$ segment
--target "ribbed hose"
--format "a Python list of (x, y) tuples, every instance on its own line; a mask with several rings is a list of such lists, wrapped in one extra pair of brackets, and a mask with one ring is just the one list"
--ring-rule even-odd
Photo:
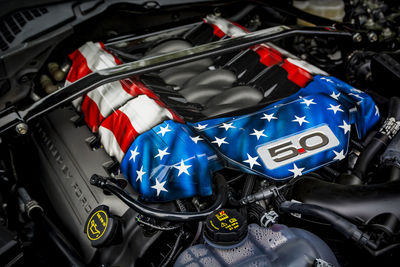
[(203, 220), (214, 211), (220, 208), (225, 204), (227, 197), (226, 181), (223, 176), (216, 174), (217, 192), (217, 196), (215, 201), (212, 206), (205, 210), (198, 212), (172, 212), (151, 208), (142, 203), (130, 196), (131, 195), (115, 184), (110, 182), (105, 178), (98, 175), (93, 175), (90, 180), (91, 184), (106, 190), (110, 192), (116, 196), (131, 208), (140, 214), (160, 220), (164, 221), (185, 222)]

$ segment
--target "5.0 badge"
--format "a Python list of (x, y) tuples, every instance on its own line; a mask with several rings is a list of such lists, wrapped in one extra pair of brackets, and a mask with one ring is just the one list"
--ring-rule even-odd
[(258, 153), (268, 169), (274, 169), (296, 161), (316, 154), (339, 145), (339, 141), (327, 124), (319, 127), (310, 129), (306, 131), (275, 141), (266, 144), (261, 146), (256, 149)]

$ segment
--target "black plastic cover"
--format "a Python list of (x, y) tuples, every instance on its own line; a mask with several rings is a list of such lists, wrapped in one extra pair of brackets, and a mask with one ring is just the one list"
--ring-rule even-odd
[(234, 210), (226, 209), (221, 209), (216, 211), (207, 217), (204, 232), (206, 239), (210, 242), (217, 245), (228, 246), (234, 245), (239, 243), (246, 238), (248, 230), (247, 222), (240, 213)]

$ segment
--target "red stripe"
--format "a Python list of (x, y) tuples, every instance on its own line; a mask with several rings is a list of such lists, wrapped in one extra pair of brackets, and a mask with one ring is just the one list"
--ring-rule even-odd
[(213, 24), (210, 25), (213, 27), (213, 34), (218, 37), (221, 38), (225, 36), (226, 35), (217, 25)]
[[(282, 57), (280, 53), (274, 49), (265, 47), (265, 46), (260, 45), (256, 45), (256, 46), (251, 47), (254, 51), (260, 55), (260, 62), (268, 67), (279, 63), (282, 62)], [(214, 30), (213, 34), (220, 38), (224, 37), (226, 33), (223, 32), (217, 25), (213, 24), (211, 24)], [(236, 22), (229, 22), (233, 25), (243, 30), (248, 33), (250, 33), (250, 31)]]
[(287, 60), (285, 59), (284, 63), (280, 66), (283, 68), (288, 72), (288, 79), (295, 83), (296, 84), (301, 87), (305, 87), (313, 78), (313, 77), (310, 73), (303, 69), (291, 63)]
[(245, 31), (245, 32), (250, 33), (250, 31), (248, 29), (241, 25), (235, 22), (232, 22), (228, 20), (230, 23), (240, 28)]
[(126, 114), (125, 114), (118, 109), (105, 119), (101, 125), (101, 126), (106, 128), (112, 132), (120, 147), (123, 152), (126, 153), (132, 143), (139, 134), (133, 127), (129, 119)]
[(280, 53), (274, 49), (270, 48), (261, 45), (257, 45), (251, 48), (260, 56), (260, 62), (265, 65), (269, 67), (271, 66), (279, 63), (282, 62), (282, 57)]
[(86, 122), (89, 127), (92, 131), (93, 132), (97, 132), (98, 128), (101, 123), (105, 118), (102, 115), (100, 111), (96, 102), (92, 100), (89, 96), (86, 95), (83, 100), (81, 108), (84, 115), (85, 122)]
[(154, 99), (158, 99), (157, 95), (156, 95), (142, 83), (136, 79), (127, 78), (129, 79), (124, 79), (120, 81), (122, 88), (129, 94), (133, 96), (141, 95), (144, 94)]
[(88, 66), (86, 59), (81, 53), (78, 49), (69, 55), (70, 60), (71, 58), (72, 64), (66, 80), (72, 83), (91, 73), (92, 73), (92, 71)]

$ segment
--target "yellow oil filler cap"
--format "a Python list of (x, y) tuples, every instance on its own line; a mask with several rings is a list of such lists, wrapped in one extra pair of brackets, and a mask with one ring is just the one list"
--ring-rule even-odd
[(104, 205), (100, 205), (93, 210), (88, 217), (85, 226), (84, 232), (91, 243), (93, 247), (97, 248), (104, 247), (114, 244), (118, 243), (120, 240), (121, 232), (119, 219), (114, 216), (110, 214), (108, 207)]

